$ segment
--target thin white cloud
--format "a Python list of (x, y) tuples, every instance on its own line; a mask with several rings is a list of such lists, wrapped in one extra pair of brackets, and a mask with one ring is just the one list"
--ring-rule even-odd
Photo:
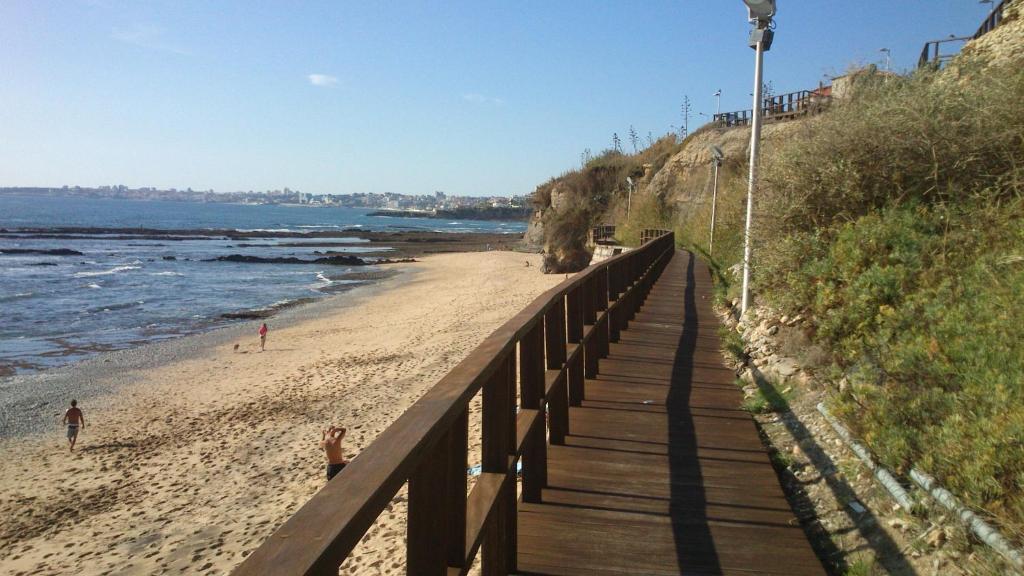
[(491, 97), (477, 93), (467, 93), (462, 95), (462, 99), (473, 104), (482, 105), (489, 105), (500, 106), (504, 104), (504, 100), (499, 98)]
[(191, 54), (188, 50), (168, 40), (163, 29), (153, 24), (138, 24), (126, 29), (115, 29), (110, 36), (117, 41), (152, 50), (182, 55)]
[(307, 75), (310, 85), (324, 87), (336, 84), (338, 83), (338, 78), (330, 75), (315, 73)]

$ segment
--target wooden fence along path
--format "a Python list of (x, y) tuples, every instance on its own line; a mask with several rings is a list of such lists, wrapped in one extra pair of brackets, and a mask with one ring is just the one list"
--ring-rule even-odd
[[(479, 552), (483, 574), (615, 575), (620, 574), (824, 574), (783, 494), (750, 416), (738, 409), (742, 396), (730, 371), (721, 365), (707, 269), (688, 253), (675, 251), (673, 234), (665, 234), (636, 249), (594, 265), (544, 294), (490, 336), (382, 434), (237, 568), (235, 574), (336, 574), (339, 566), (401, 487), (408, 481), (407, 573), (414, 575), (465, 575)], [(469, 402), (482, 393), (482, 473), (467, 496)]]

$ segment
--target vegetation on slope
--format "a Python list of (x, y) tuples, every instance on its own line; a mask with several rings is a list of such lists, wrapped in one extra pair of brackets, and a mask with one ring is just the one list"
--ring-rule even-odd
[[(914, 464), (933, 474), (970, 504), (989, 510), (1003, 525), (1020, 534), (1024, 529), (1024, 106), (1024, 71), (1018, 67), (989, 68), (980, 76), (961, 66), (959, 78), (927, 72), (906, 78), (875, 78), (829, 112), (808, 121), (784, 140), (766, 147), (755, 224), (754, 288), (758, 299), (789, 315), (801, 314), (812, 323), (814, 340), (831, 354), (820, 372), (850, 383), (838, 396), (838, 409), (885, 463), (901, 471)], [(713, 259), (720, 269), (741, 261), (744, 183), (738, 173), (724, 178)], [(679, 228), (693, 245), (707, 247), (707, 213), (702, 209), (685, 216)]]
[[(635, 154), (626, 154), (613, 150), (607, 150), (590, 160), (580, 169), (570, 171), (539, 186), (534, 194), (534, 206), (541, 212), (547, 258), (546, 265), (552, 272), (573, 271), (583, 268), (590, 259), (585, 247), (590, 227), (603, 223), (608, 214), (617, 215), (613, 220), (624, 223), (621, 227), (627, 241), (638, 243), (641, 229), (653, 227), (665, 227), (667, 219), (666, 211), (660, 198), (643, 192), (643, 180), (646, 165), (650, 165), (649, 173), (655, 173), (681, 146), (673, 135), (667, 135)], [(627, 176), (642, 185), (633, 195), (629, 218), (625, 217), (628, 198)]]

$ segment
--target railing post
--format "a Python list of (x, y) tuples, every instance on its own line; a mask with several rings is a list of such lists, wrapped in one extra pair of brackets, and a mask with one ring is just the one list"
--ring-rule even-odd
[(560, 370), (562, 373), (558, 380), (558, 384), (550, 391), (550, 395), (546, 400), (548, 410), (550, 437), (550, 443), (554, 445), (564, 444), (565, 436), (568, 430), (568, 411), (567, 390), (568, 370), (565, 365), (566, 355), (566, 317), (565, 298), (560, 295), (548, 310), (545, 316), (545, 329), (547, 368), (551, 370)]
[(597, 285), (595, 276), (591, 276), (584, 281), (583, 288), (583, 298), (584, 322), (592, 328), (584, 346), (584, 378), (595, 378), (598, 370), (598, 354), (596, 316), (597, 309), (595, 293)]
[(621, 260), (608, 267), (608, 298), (610, 303), (614, 302), (615, 306), (609, 314), (609, 342), (619, 342), (621, 330), (622, 302), (619, 301), (622, 296), (624, 283), (621, 272), (622, 267)]
[[(584, 324), (583, 303), (583, 289), (580, 284), (569, 291), (566, 298), (567, 314), (567, 342), (579, 345), (582, 340)], [(583, 397), (584, 385), (584, 350), (578, 349), (568, 370), (568, 389), (569, 405), (574, 406), (580, 406)]]
[(449, 449), (447, 489), (447, 512), (449, 519), (447, 523), (449, 534), (447, 538), (448, 549), (447, 554), (448, 567), (462, 568), (466, 561), (467, 550), (466, 535), (467, 501), (466, 497), (468, 484), (466, 471), (468, 466), (468, 409), (464, 409), (453, 424), (449, 434)]
[[(625, 313), (625, 324), (634, 319), (640, 304), (639, 299), (638, 290), (634, 288), (631, 292)], [(636, 285), (640, 277), (641, 266), (639, 254), (634, 254), (629, 260), (629, 278), (631, 285)]]
[[(538, 410), (542, 415), (545, 408), (544, 401), (545, 374), (544, 341), (544, 317), (540, 316), (519, 342), (520, 390), (520, 400), (522, 408)], [(528, 433), (528, 439), (523, 449), (523, 501), (528, 502), (540, 502), (542, 489), (547, 483), (545, 424), (542, 416)]]
[[(448, 539), (451, 533), (449, 526), (449, 498), (451, 494), (448, 475), (450, 466), (451, 430), (428, 451), (409, 480), (408, 498), (407, 555), (407, 575), (444, 575), (447, 570), (449, 546)], [(461, 475), (465, 477), (464, 468)], [(461, 498), (465, 500), (464, 492)]]
[(600, 312), (606, 312), (599, 322), (597, 327), (598, 345), (598, 353), (600, 358), (606, 358), (610, 352), (609, 343), (610, 332), (609, 323), (609, 314), (607, 314), (609, 303), (609, 277), (608, 279), (609, 270), (607, 266), (598, 271), (597, 276), (597, 284), (595, 294), (597, 310)]
[[(495, 373), (483, 387), (482, 418), (482, 468), (484, 472), (508, 475), (511, 451), (515, 436), (514, 431), (515, 421), (513, 417), (515, 353), (509, 353)], [(516, 544), (515, 505), (515, 483), (506, 479), (504, 489), (506, 493), (500, 501), (485, 530), (482, 554), (482, 573), (486, 576), (505, 576), (514, 569)]]

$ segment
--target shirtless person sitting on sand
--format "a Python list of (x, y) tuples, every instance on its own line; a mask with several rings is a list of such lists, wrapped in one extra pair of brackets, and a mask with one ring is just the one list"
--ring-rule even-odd
[(80, 428), (84, 429), (85, 425), (84, 416), (83, 412), (77, 406), (77, 400), (72, 399), (70, 408), (65, 413), (63, 419), (63, 423), (67, 425), (67, 437), (70, 446), (70, 450), (73, 451)]
[(346, 428), (332, 425), (331, 427), (322, 431), (322, 440), (320, 444), (324, 451), (327, 462), (326, 472), (328, 482), (343, 469), (349, 463), (344, 458), (341, 443), (346, 433)]

